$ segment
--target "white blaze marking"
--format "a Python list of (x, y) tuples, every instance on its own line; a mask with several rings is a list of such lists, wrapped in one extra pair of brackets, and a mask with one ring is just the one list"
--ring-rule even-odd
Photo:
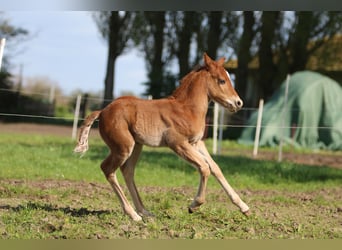
[(231, 78), (229, 73), (228, 72), (227, 70), (226, 72), (227, 76), (231, 83), (234, 89), (235, 87), (235, 82), (233, 82)]

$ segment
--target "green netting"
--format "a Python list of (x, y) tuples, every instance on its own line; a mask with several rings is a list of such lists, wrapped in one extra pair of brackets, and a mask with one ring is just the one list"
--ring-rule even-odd
[[(285, 142), (300, 147), (328, 149), (335, 150), (342, 150), (342, 89), (337, 82), (327, 77), (317, 73), (309, 71), (304, 71), (293, 74), (289, 79), (288, 102), (285, 110), (284, 107), (285, 81), (264, 106), (262, 121), (262, 126), (260, 136), (260, 146), (273, 146), (278, 144), (282, 135)], [(254, 141), (256, 127), (249, 127), (244, 129), (238, 142), (251, 145)], [(258, 112), (256, 111), (251, 116), (248, 122), (249, 126), (256, 126)], [(284, 120), (284, 128), (281, 127)]]

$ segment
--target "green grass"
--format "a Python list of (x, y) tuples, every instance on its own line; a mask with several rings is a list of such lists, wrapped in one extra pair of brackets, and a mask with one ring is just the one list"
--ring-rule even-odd
[[(188, 215), (187, 208), (196, 192), (199, 179), (198, 172), (167, 149), (157, 149), (145, 148), (137, 167), (136, 182), (146, 206), (156, 216), (138, 224), (122, 214), (120, 205), (105, 179), (99, 167), (108, 151), (101, 140), (92, 138), (90, 142), (90, 149), (82, 158), (72, 153), (75, 143), (68, 138), (48, 136), (0, 134), (0, 234), (2, 238), (77, 238), (144, 238), (225, 239), (314, 238), (342, 238), (342, 232), (340, 223), (342, 204), (340, 195), (342, 191), (342, 171), (334, 168), (301, 165), (287, 162), (283, 163), (255, 160), (237, 154), (236, 150), (247, 149), (232, 142), (225, 142), (224, 147), (235, 149), (234, 153), (214, 157), (227, 179), (251, 208), (253, 212), (251, 217), (245, 218), (229, 201), (212, 176), (209, 180), (207, 201), (198, 212)], [(119, 181), (123, 183), (119, 173)]]
[[(48, 137), (39, 136), (6, 134), (0, 136), (0, 153), (1, 163), (0, 174), (1, 178), (48, 179), (61, 179), (106, 182), (99, 167), (102, 161), (108, 155), (108, 150), (100, 139), (91, 139), (89, 151), (82, 157), (72, 153), (75, 143), (68, 138)], [(239, 188), (272, 188), (277, 187), (292, 188), (297, 189), (305, 183), (305, 188), (310, 187), (333, 186), (342, 182), (342, 170), (325, 167), (313, 167), (286, 162), (282, 163), (271, 161), (254, 160), (240, 155), (223, 155), (214, 158), (231, 184)], [(170, 187), (177, 186), (197, 186), (198, 172), (168, 149), (153, 149), (145, 147), (137, 166), (136, 177), (137, 185)], [(210, 183), (214, 187), (218, 187), (215, 180), (211, 176)], [(228, 142), (228, 147), (237, 148), (239, 145)]]

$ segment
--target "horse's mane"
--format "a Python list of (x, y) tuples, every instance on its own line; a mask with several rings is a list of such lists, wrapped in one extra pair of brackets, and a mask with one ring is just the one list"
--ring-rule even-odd
[(176, 98), (183, 94), (187, 91), (186, 90), (192, 81), (195, 75), (199, 72), (206, 69), (207, 68), (203, 65), (196, 65), (193, 69), (180, 80), (180, 84), (173, 92), (171, 96)]
[(200, 71), (207, 68), (206, 67), (206, 66), (198, 64), (197, 65), (196, 64), (192, 70), (192, 71), (196, 72)]

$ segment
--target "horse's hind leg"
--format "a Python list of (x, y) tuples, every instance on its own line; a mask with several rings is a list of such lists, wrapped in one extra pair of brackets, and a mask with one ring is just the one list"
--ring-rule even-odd
[(130, 216), (133, 220), (138, 221), (142, 220), (141, 216), (136, 213), (136, 212), (130, 204), (125, 195), (118, 182), (116, 175), (116, 171), (118, 167), (122, 165), (125, 160), (121, 159), (117, 156), (112, 153), (101, 163), (101, 168), (106, 177), (108, 181), (111, 185), (114, 191), (118, 197), (122, 207), (125, 213)]
[(143, 204), (135, 184), (134, 179), (134, 175), (135, 167), (141, 153), (143, 145), (139, 144), (135, 144), (135, 146), (131, 155), (124, 164), (121, 168), (122, 173), (124, 177), (127, 187), (132, 197), (132, 199), (137, 211), (140, 215), (153, 216), (150, 212), (146, 210)]

